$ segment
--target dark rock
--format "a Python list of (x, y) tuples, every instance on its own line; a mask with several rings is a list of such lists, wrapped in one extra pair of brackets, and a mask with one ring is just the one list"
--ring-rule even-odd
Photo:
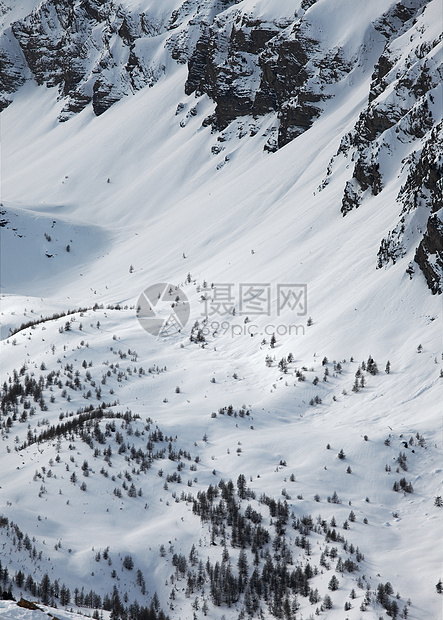
[(281, 147), (308, 129), (321, 110), (312, 104), (321, 100), (323, 97), (306, 87), (310, 74), (306, 66), (312, 52), (316, 50), (316, 43), (304, 34), (302, 27), (296, 26), (290, 35), (282, 35), (278, 27), (242, 16), (235, 21), (231, 28), (223, 23), (217, 23), (203, 31), (188, 64), (188, 77), (185, 87), (185, 93), (205, 93), (216, 102), (215, 116), (216, 120), (214, 127), (222, 131), (232, 120), (245, 115), (261, 116), (273, 110), (279, 113), (280, 127), (277, 145)]
[(306, 11), (318, 1), (316, 0), (302, 0), (301, 3), (301, 8), (305, 11)]
[[(217, 96), (217, 105), (215, 110), (216, 122), (216, 127), (219, 131), (225, 129), (229, 123), (239, 117), (252, 113), (253, 107), (253, 99), (247, 91), (243, 93), (234, 85), (219, 89)], [(229, 84), (230, 80), (229, 77), (224, 84)]]
[(107, 13), (105, 5), (107, 0), (82, 0), (81, 4), (81, 8), (85, 13), (89, 17), (93, 20), (97, 22), (103, 21), (106, 17), (106, 13)]
[(355, 179), (350, 179), (352, 180), (347, 181), (345, 187), (342, 199), (341, 211), (344, 216), (349, 212), (355, 208), (359, 207), (361, 203), (361, 190), (357, 186)]
[(417, 161), (413, 159), (410, 164), (407, 178), (398, 195), (397, 199), (403, 203), (403, 212), (408, 213), (420, 205), (427, 204), (432, 214), (438, 211), (443, 207), (442, 189), (443, 169), (443, 164), (441, 154), (443, 151), (443, 122), (440, 122), (430, 133), (429, 137), (425, 144)]
[(374, 22), (374, 28), (384, 35), (389, 42), (393, 36), (397, 36), (402, 33), (404, 25), (415, 17), (417, 10), (421, 8), (420, 6), (414, 6), (408, 7), (403, 3), (400, 2), (393, 6), (384, 14)]
[(197, 42), (194, 52), (191, 57), (188, 64), (188, 77), (185, 86), (185, 93), (188, 95), (194, 92), (200, 93), (203, 92), (209, 53), (209, 32), (207, 29)]
[[(386, 45), (374, 69), (367, 107), (360, 115), (354, 129), (342, 141), (339, 152), (348, 158), (351, 152), (355, 163), (351, 183), (346, 184), (343, 196), (341, 209), (344, 214), (361, 203), (363, 192), (370, 189), (373, 196), (379, 194), (383, 188), (383, 177), (385, 173), (392, 174), (388, 156), (392, 156), (396, 149), (396, 142), (412, 142), (426, 137), (435, 123), (429, 101), (433, 101), (431, 92), (441, 80), (432, 52), (438, 41), (420, 41), (418, 46), (405, 58), (391, 51), (390, 44), (409, 29), (413, 29), (414, 21), (423, 9), (421, 2), (408, 7), (398, 3), (374, 23), (374, 27), (386, 37)], [(430, 188), (424, 192), (431, 168), (412, 161), (407, 163), (410, 167), (407, 181), (398, 198), (412, 210), (418, 205), (433, 205), (435, 192)], [(381, 243), (378, 258), (379, 266), (398, 259), (406, 253), (402, 238), (409, 225), (408, 221), (401, 221)], [(411, 239), (415, 234), (411, 228), (408, 234)]]
[[(287, 105), (282, 106), (281, 112), (279, 114), (280, 123), (278, 137), (278, 147), (281, 148), (310, 128), (316, 118), (320, 115), (321, 111), (318, 107), (311, 105), (299, 96), (297, 105), (293, 106)], [(314, 97), (311, 93), (313, 99)]]
[(380, 173), (380, 163), (372, 161), (368, 162), (363, 157), (359, 157), (355, 165), (353, 176), (357, 181), (363, 191), (365, 191), (370, 188), (374, 196), (378, 194), (382, 191), (382, 177)]
[(380, 57), (375, 67), (374, 71), (372, 75), (372, 81), (370, 89), (369, 100), (369, 104), (384, 91), (388, 83), (384, 79), (385, 77), (391, 70), (394, 65), (394, 63), (385, 51)]
[(25, 65), (18, 49), (14, 54), (8, 49), (2, 49), (0, 46), (0, 112), (8, 106), (13, 99), (7, 95), (12, 95), (18, 88), (24, 84), (25, 80), (24, 71), (25, 73)]
[(255, 99), (254, 112), (260, 114), (279, 109), (287, 99), (296, 95), (297, 89), (303, 87), (308, 77), (306, 66), (310, 53), (314, 48), (314, 42), (300, 36), (293, 40), (286, 40), (279, 38), (271, 42), (261, 56), (259, 61), (262, 72), (261, 83)]
[(433, 215), (428, 220), (426, 232), (416, 251), (414, 260), (418, 264), (426, 279), (429, 288), (433, 294), (442, 294), (443, 278), (443, 209), (440, 212)]
[(118, 30), (118, 34), (125, 44), (129, 46), (134, 42), (137, 37), (138, 39), (138, 33), (136, 29), (129, 16), (124, 14), (122, 24)]
[(356, 128), (358, 137), (358, 142), (366, 141), (367, 142), (372, 142), (388, 129), (394, 126), (402, 117), (406, 111), (401, 109), (398, 105), (381, 103), (368, 107), (366, 111), (361, 114)]
[(261, 28), (261, 21), (250, 21), (246, 20), (241, 24), (247, 27), (245, 30), (240, 27), (233, 26), (230, 41), (230, 49), (231, 53), (236, 51), (245, 52), (256, 55), (262, 52), (267, 42), (277, 34), (276, 28)]
[(92, 101), (92, 97), (83, 93), (79, 90), (74, 90), (69, 93), (69, 97), (59, 116), (59, 121), (63, 122), (69, 119), (72, 115), (80, 112)]
[[(120, 6), (116, 8), (110, 0), (84, 0), (80, 2), (64, 2), (60, 0), (45, 0), (30, 15), (12, 24), (11, 31), (26, 62), (20, 74), (21, 83), (25, 80), (26, 64), (38, 85), (58, 86), (61, 96), (67, 99), (58, 120), (64, 121), (80, 111), (93, 100), (93, 112), (101, 114), (131, 89), (136, 90), (154, 82), (161, 72), (144, 66), (133, 50), (134, 42), (141, 36), (151, 36), (158, 33), (158, 28), (151, 26), (145, 15), (132, 15)], [(129, 60), (125, 65), (124, 54), (115, 55), (114, 49), (129, 47)], [(4, 78), (12, 79), (10, 74), (0, 71)], [(13, 84), (15, 90), (20, 84), (17, 79)], [(111, 45), (111, 36), (118, 39)], [(97, 30), (102, 34), (97, 38)], [(102, 46), (96, 45), (99, 40)]]
[(101, 115), (115, 103), (121, 99), (121, 94), (112, 83), (107, 82), (104, 77), (99, 77), (95, 82), (93, 88), (92, 104), (94, 113), (97, 116)]
[(14, 55), (8, 50), (0, 48), (0, 91), (2, 95), (13, 93), (25, 82), (25, 78), (23, 74), (25, 66), (18, 49)]

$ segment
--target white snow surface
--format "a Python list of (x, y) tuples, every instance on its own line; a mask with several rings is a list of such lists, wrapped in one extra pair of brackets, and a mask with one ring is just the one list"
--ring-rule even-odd
[[(170, 60), (157, 84), (124, 98), (98, 118), (89, 107), (63, 124), (56, 119), (63, 106), (56, 90), (26, 82), (1, 115), (1, 202), (8, 225), (1, 229), (1, 383), (24, 365), (36, 377), (60, 370), (71, 364), (85, 378), (83, 359), (102, 394), (100, 400), (71, 389), (69, 403), (58, 388), (44, 391), (48, 409), (2, 433), (0, 457), (0, 512), (35, 539), (43, 557), (33, 566), (26, 552), (15, 549), (0, 530), (0, 559), (10, 572), (21, 569), (106, 594), (112, 590), (111, 568), (93, 557), (109, 545), (121, 590), (143, 603), (135, 578), (117, 560), (130, 553), (146, 578), (147, 600), (157, 591), (163, 609), (174, 619), (192, 619), (191, 600), (179, 594), (174, 609), (169, 608), (171, 557), (159, 558), (159, 545), (187, 555), (194, 542), (204, 560), (221, 552), (211, 547), (208, 532), (186, 502), (175, 502), (172, 493), (193, 492), (243, 473), (252, 489), (282, 500), (281, 490), (286, 487), (294, 514), (337, 519), (339, 529), (352, 507), (357, 518), (345, 534), (365, 555), (363, 569), (372, 589), (388, 580), (401, 595), (400, 608), (410, 598), (409, 619), (441, 619), (441, 597), (434, 588), (441, 575), (442, 509), (434, 506), (434, 498), (442, 494), (441, 362), (442, 358), (442, 297), (431, 295), (419, 270), (411, 280), (405, 271), (414, 254), (410, 253), (389, 268), (376, 270), (376, 256), (380, 241), (397, 219), (401, 170), (393, 165), (385, 190), (343, 218), (340, 209), (344, 184), (350, 175), (348, 160), (340, 160), (326, 189), (317, 191), (341, 138), (354, 125), (367, 100), (371, 75), (357, 65), (346, 79), (335, 86), (335, 96), (312, 128), (272, 155), (263, 151), (267, 130), (276, 124), (275, 115), (241, 118), (244, 129), (259, 128), (254, 136), (237, 137), (235, 123), (221, 153), (212, 154), (218, 136), (201, 123), (215, 108), (209, 97), (184, 94), (187, 67)], [(131, 427), (142, 433), (148, 417), (200, 461), (196, 472), (182, 471), (183, 483), (165, 490), (158, 469), (171, 473), (177, 465), (157, 460), (148, 474), (132, 474), (141, 498), (115, 497), (110, 476), (130, 467), (115, 446), (108, 478), (98, 473), (104, 462), (83, 441), (47, 441), (17, 450), (31, 430), (59, 423), (60, 416), (100, 401), (119, 403), (112, 409), (141, 416)], [(351, 58), (368, 35), (368, 24), (393, 4), (387, 0), (355, 3), (320, 0), (309, 11), (312, 28), (327, 33), (327, 45), (343, 46)], [(134, 310), (141, 291), (159, 281), (181, 286), (190, 300), (191, 318), (182, 332), (157, 338), (143, 331)], [(210, 316), (205, 348), (189, 341), (190, 327), (205, 318), (201, 298), (204, 283), (232, 283), (236, 316)], [(351, 611), (342, 612), (356, 575), (345, 575), (333, 597), (334, 608), (319, 615), (330, 620), (380, 617), (383, 609), (359, 611), (365, 590), (359, 590)], [(239, 285), (268, 284), (272, 293), (269, 316), (240, 313)], [(270, 21), (291, 16), (300, 3), (247, 0), (233, 7)], [(289, 308), (277, 313), (277, 284), (307, 284), (307, 313), (300, 316)], [(38, 620), (41, 613), (20, 610), (11, 602), (0, 602), (2, 620)], [(380, 372), (374, 376), (365, 373), (366, 387), (352, 392), (356, 370), (371, 354)], [(124, 2), (133, 9), (169, 14), (178, 2)], [(81, 307), (86, 311), (35, 325), (8, 336), (23, 323)], [(251, 409), (250, 419), (211, 414), (230, 404)], [(116, 362), (133, 372), (118, 382), (114, 375), (101, 386), (102, 375)], [(404, 475), (414, 488), (412, 494), (392, 492), (393, 482)], [(239, 610), (211, 607), (210, 618), (237, 618)], [(320, 593), (325, 595), (332, 570), (314, 578)], [(409, 471), (396, 474), (396, 458), (405, 449)], [(79, 489), (85, 458), (91, 468), (85, 493)], [(276, 364), (291, 352), (294, 358), (285, 375)], [(307, 618), (316, 608), (300, 597), (302, 618)], [(133, 373), (139, 367), (167, 367), (162, 373)], [(433, 1), (421, 18), (430, 20), (438, 3)], [(326, 502), (334, 490), (343, 501), (337, 505)], [(75, 617), (59, 608), (54, 614), (63, 620)], [(295, 372), (304, 367), (305, 382), (298, 381)], [(342, 373), (334, 372), (333, 361), (342, 362)], [(71, 331), (59, 331), (72, 316)], [(276, 332), (276, 348), (269, 345), (271, 332)], [(343, 462), (336, 457), (341, 448), (347, 455)], [(308, 404), (318, 394), (322, 404)], [(185, 479), (198, 478), (189, 489)], [(45, 467), (44, 480), (34, 478)], [(265, 356), (276, 357), (269, 368)], [(414, 446), (402, 447), (413, 436)], [(77, 471), (77, 486), (69, 479)], [(392, 372), (383, 372), (389, 359)], [(122, 310), (106, 309), (120, 303)]]

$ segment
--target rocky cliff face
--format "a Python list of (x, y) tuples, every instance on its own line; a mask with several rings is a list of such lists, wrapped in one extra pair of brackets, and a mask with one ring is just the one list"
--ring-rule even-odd
[(15, 91), (31, 78), (44, 87), (57, 87), (63, 106), (58, 120), (65, 121), (89, 105), (98, 117), (124, 96), (156, 84), (171, 60), (189, 67), (184, 89), (186, 94), (207, 95), (215, 102), (215, 113), (202, 122), (221, 133), (232, 123), (245, 118), (259, 118), (269, 114), (274, 120), (265, 149), (271, 152), (280, 149), (311, 127), (322, 114), (356, 68), (372, 74), (367, 100), (353, 129), (343, 136), (336, 156), (331, 162), (322, 188), (326, 186), (342, 158), (350, 162), (352, 173), (345, 184), (340, 208), (343, 216), (385, 190), (395, 174), (399, 177), (399, 218), (381, 241), (376, 264), (380, 269), (401, 259), (409, 250), (416, 248), (416, 260), (433, 293), (442, 292), (438, 274), (441, 257), (441, 189), (442, 161), (441, 86), (443, 75), (441, 60), (442, 36), (437, 26), (433, 28), (426, 12), (434, 12), (438, 24), (438, 2), (422, 0), (386, 4), (387, 10), (368, 24), (367, 34), (358, 49), (342, 42), (329, 39), (314, 0), (301, 0), (293, 14), (268, 16), (241, 0), (189, 0), (148, 5), (144, 11), (124, 2), (118, 4), (110, 0), (44, 0), (27, 14), (8, 21), (8, 5), (0, 5), (4, 25), (0, 40), (0, 110), (11, 104)]
[[(353, 131), (344, 138), (342, 145), (344, 151), (350, 147), (355, 160), (353, 176), (345, 188), (342, 204), (343, 215), (358, 206), (364, 192), (369, 189), (374, 196), (383, 190), (383, 160), (390, 156), (392, 149), (402, 144), (411, 144), (425, 137), (434, 125), (439, 115), (434, 97), (438, 95), (442, 73), (442, 67), (439, 63), (438, 51), (441, 46), (441, 36), (424, 44), (416, 21), (426, 6), (418, 6), (415, 11), (397, 5), (375, 25), (387, 39), (383, 52), (374, 68), (367, 107), (362, 113)], [(406, 34), (409, 34), (415, 44), (409, 54), (402, 54), (401, 50)]]
[[(341, 210), (343, 215), (360, 206), (368, 195), (377, 196), (392, 179), (392, 170), (399, 161), (398, 178), (407, 177), (396, 197), (400, 206), (399, 222), (381, 241), (378, 253), (378, 268), (394, 263), (404, 256), (411, 247), (417, 247), (415, 259), (424, 274), (432, 293), (442, 293), (441, 277), (442, 253), (437, 239), (441, 231), (440, 221), (443, 213), (442, 190), (443, 163), (442, 158), (441, 87), (443, 72), (441, 60), (442, 35), (424, 37), (423, 18), (428, 2), (418, 2), (407, 5), (397, 4), (373, 25), (386, 39), (385, 46), (374, 68), (367, 106), (352, 131), (343, 138), (339, 152), (354, 161), (353, 174), (344, 187)], [(412, 274), (414, 270), (408, 267), (408, 273)], [(404, 46), (407, 39), (410, 47)]]
[(315, 38), (309, 20), (303, 16), (289, 22), (284, 20), (271, 22), (253, 18), (238, 10), (225, 14), (204, 30), (189, 61), (189, 75), (185, 87), (187, 93), (206, 93), (217, 103), (215, 114), (211, 121), (215, 129), (222, 130), (233, 120), (245, 115), (260, 116), (274, 112), (278, 119), (278, 137), (276, 143), (269, 143), (267, 151), (280, 148), (308, 129), (322, 111), (322, 103), (330, 97), (324, 87), (339, 81), (351, 69), (351, 64), (342, 57), (338, 49), (324, 48)]
[(79, 112), (91, 102), (95, 114), (99, 116), (126, 93), (153, 84), (162, 70), (161, 66), (154, 66), (143, 58), (143, 52), (136, 43), (141, 39), (153, 36), (165, 25), (153, 22), (144, 14), (133, 15), (122, 7), (103, 0), (68, 1), (58, 0), (47, 0), (39, 5), (33, 12), (22, 19), (11, 24), (10, 32), (19, 46), (34, 80), (39, 84), (58, 87), (61, 98), (66, 102), (58, 120), (67, 120), (71, 114)]
[(443, 284), (442, 280), (443, 266), (443, 224), (441, 210), (439, 214), (435, 214), (429, 217), (427, 225), (426, 231), (416, 251), (415, 260), (421, 269), (425, 277), (429, 287), (433, 293), (441, 293)]

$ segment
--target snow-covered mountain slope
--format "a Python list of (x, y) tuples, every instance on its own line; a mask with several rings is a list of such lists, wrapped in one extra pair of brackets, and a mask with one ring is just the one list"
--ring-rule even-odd
[[(319, 174), (324, 189), (333, 176), (339, 177), (334, 185), (342, 191), (341, 208), (342, 215), (384, 191), (383, 204), (393, 201), (388, 190), (395, 186), (396, 214), (384, 212), (385, 229), (381, 232), (375, 260), (380, 269), (403, 258), (409, 272), (414, 270), (414, 258), (433, 293), (441, 293), (442, 246), (441, 157), (441, 8), (438, 2), (409, 2), (394, 4), (385, 0), (358, 5), (359, 19), (335, 2), (261, 3), (218, 1), (174, 3), (159, 3), (63, 2), (48, 0), (3, 10), (2, 59), (1, 81), (5, 107), (14, 98), (14, 117), (20, 118), (20, 135), (29, 137), (16, 101), (22, 97), (30, 103), (30, 80), (56, 90), (48, 122), (71, 119), (68, 130), (54, 129), (49, 143), (37, 147), (48, 153), (50, 161), (39, 156), (47, 181), (27, 198), (31, 204), (53, 193), (67, 174), (53, 161), (57, 143), (65, 150), (66, 138), (73, 133), (86, 146), (93, 139), (99, 152), (110, 146), (95, 138), (95, 131), (112, 136), (112, 148), (127, 150), (126, 134), (119, 136), (120, 121), (109, 130), (110, 116), (90, 133), (87, 119), (140, 92), (139, 105), (148, 110), (150, 124), (160, 113), (168, 128), (158, 125), (154, 136), (150, 128), (142, 142), (137, 140), (136, 149), (143, 148), (143, 156), (136, 155), (142, 169), (152, 169), (151, 156), (158, 157), (156, 148), (144, 148), (140, 145), (165, 143), (165, 130), (175, 141), (167, 144), (169, 158), (182, 142), (192, 152), (188, 137), (212, 128), (215, 143), (197, 168), (199, 175), (203, 167), (221, 167), (238, 149), (238, 138), (258, 135), (266, 140), (255, 140), (253, 150), (276, 151), (314, 125), (325, 139), (331, 122), (338, 122), (333, 139), (341, 138)], [(28, 175), (13, 157), (13, 183), (21, 189)], [(138, 106), (119, 112), (138, 133), (140, 124), (131, 122)], [(192, 126), (178, 138), (171, 114), (176, 113), (182, 130), (193, 118)], [(67, 190), (72, 197), (72, 177), (55, 200), (65, 205)], [(96, 203), (103, 188), (94, 184), (91, 188)], [(72, 117), (82, 111), (80, 134)], [(149, 175), (134, 174), (139, 185), (149, 179)], [(36, 156), (26, 148), (26, 155), (35, 163)], [(224, 143), (235, 135), (233, 149)], [(24, 159), (20, 149), (16, 150), (21, 163)], [(21, 141), (13, 133), (9, 139)], [(58, 162), (66, 168), (64, 157)]]
[(2, 600), (0, 603), (0, 616), (5, 620), (21, 619), (22, 620), (41, 620), (44, 616), (55, 617), (59, 618), (59, 620), (81, 620), (82, 615), (58, 609), (56, 610), (48, 606), (34, 603), (24, 600), (17, 604), (13, 602)]
[[(441, 271), (442, 267), (441, 190), (441, 8), (438, 2), (388, 2), (290, 1), (74, 2), (24, 0), (3, 6), (2, 64), (1, 305), (2, 450), (0, 454), (0, 589), (68, 609), (142, 618), (161, 609), (172, 619), (261, 617), (353, 619), (404, 615), (414, 619), (439, 618), (441, 598), (435, 587), (441, 576)], [(156, 335), (141, 292), (158, 283), (170, 283), (189, 299), (189, 319), (182, 329)], [(136, 316), (147, 311), (143, 329)]]

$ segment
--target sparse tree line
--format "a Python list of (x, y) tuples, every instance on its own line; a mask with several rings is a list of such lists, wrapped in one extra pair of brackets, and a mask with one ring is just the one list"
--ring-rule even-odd
[(210, 417), (216, 417), (218, 412), (218, 415), (224, 415), (243, 418), (246, 416), (250, 416), (251, 411), (244, 406), (237, 410), (231, 404), (224, 407), (220, 407), (217, 413), (213, 412)]
[(75, 434), (88, 437), (91, 442), (90, 430), (94, 428), (95, 437), (101, 437), (96, 429), (94, 422), (102, 420), (103, 418), (112, 419), (122, 419), (126, 422), (131, 422), (132, 420), (139, 419), (139, 415), (135, 415), (128, 411), (124, 413), (114, 412), (108, 408), (116, 405), (118, 403), (103, 403), (97, 408), (90, 407), (83, 410), (84, 412), (59, 424), (50, 426), (36, 435), (29, 431), (26, 441), (20, 446), (20, 450), (24, 449), (35, 443), (40, 443), (46, 441), (50, 441), (56, 438), (58, 439), (62, 437), (67, 438)]
[[(26, 423), (36, 412), (36, 406), (42, 411), (48, 411), (48, 405), (45, 396), (53, 403), (55, 402), (54, 388), (61, 390), (61, 397), (69, 402), (71, 397), (67, 390), (84, 391), (83, 395), (85, 399), (91, 398), (93, 389), (98, 401), (102, 401), (102, 391), (110, 378), (114, 375), (119, 383), (131, 375), (142, 376), (146, 374), (144, 368), (129, 367), (124, 370), (120, 370), (119, 363), (113, 364), (106, 363), (108, 369), (102, 376), (99, 385), (92, 377), (90, 370), (92, 363), (83, 359), (82, 366), (85, 372), (83, 379), (79, 370), (74, 371), (73, 364), (66, 364), (62, 370), (48, 372), (45, 376), (41, 375), (37, 378), (29, 372), (25, 363), (18, 372), (15, 368), (8, 380), (3, 382), (0, 391), (0, 425), (5, 433), (9, 433), (15, 422)], [(166, 367), (160, 368), (155, 364), (146, 371), (150, 374), (159, 374), (166, 371)], [(106, 407), (115, 406), (116, 402), (112, 404), (101, 402), (96, 409), (100, 410)], [(136, 352), (128, 349), (128, 353), (134, 361), (137, 357)], [(46, 367), (43, 361), (40, 366), (40, 371), (45, 371)], [(60, 419), (74, 415), (61, 413)], [(91, 411), (95, 408), (91, 406), (81, 411)], [(114, 394), (112, 387), (108, 394)], [(29, 429), (28, 438), (32, 434)], [(125, 355), (120, 351), (121, 356)]]
[[(40, 324), (76, 314), (83, 315), (90, 310), (95, 311), (104, 309), (104, 305), (95, 303), (93, 307), (82, 307), (75, 309), (70, 309), (58, 313), (54, 313), (50, 316), (44, 317), (40, 316), (39, 318), (23, 323), (17, 329), (10, 329), (9, 336), (12, 336), (25, 329), (32, 328)], [(112, 310), (119, 310), (128, 309), (128, 305), (123, 307), (118, 304), (108, 304), (105, 309)]]
[[(373, 376), (379, 374), (378, 366), (373, 357), (369, 355), (368, 359), (359, 365), (355, 374), (355, 378), (352, 390), (354, 392), (359, 392), (366, 384), (366, 373)], [(284, 374), (288, 373), (290, 364), (294, 361), (293, 353), (289, 353), (287, 357), (283, 356), (277, 364), (278, 370)], [(306, 381), (305, 372), (314, 372), (314, 367), (308, 368), (302, 365), (301, 369), (294, 368), (293, 372), (298, 382), (302, 382)], [(328, 382), (330, 376), (330, 372), (328, 367), (329, 361), (326, 355), (322, 360), (323, 373), (322, 382)], [(342, 364), (346, 364), (346, 359), (342, 362), (332, 361), (334, 377), (342, 373), (343, 368)], [(267, 367), (272, 367), (277, 359), (268, 353), (265, 358), (265, 363)], [(322, 399), (318, 394), (309, 401), (310, 406), (322, 404)], [(385, 368), (385, 374), (391, 373), (391, 365), (388, 359)], [(319, 376), (315, 376), (312, 382), (316, 387), (320, 382)], [(275, 337), (271, 342), (271, 348), (275, 348)], [(354, 362), (354, 358), (350, 357), (350, 362)], [(343, 394), (346, 395), (347, 391), (343, 389)], [(337, 400), (335, 395), (332, 400)], [(261, 345), (266, 344), (264, 340)]]
[(42, 411), (46, 411), (47, 407), (43, 395), (43, 391), (45, 387), (45, 379), (41, 375), (38, 380), (28, 374), (23, 377), (23, 381), (19, 378), (24, 375), (26, 369), (22, 368), (19, 375), (14, 369), (13, 376), (8, 382), (4, 381), (0, 395), (0, 420), (8, 414), (7, 427), (10, 428), (15, 420), (17, 420), (18, 412), (18, 405), (23, 404), (24, 412), (29, 411), (29, 415), (33, 415), (36, 409), (31, 406), (31, 397), (35, 403), (37, 403)]
[[(89, 408), (78, 410), (78, 416), (54, 426), (48, 427), (38, 435), (29, 435), (28, 440), (18, 449), (23, 449), (34, 443), (64, 438), (73, 442), (76, 435), (92, 449), (94, 458), (103, 458), (108, 467), (102, 466), (99, 472), (106, 478), (111, 477), (112, 481), (122, 480), (121, 487), (114, 487), (113, 494), (120, 499), (125, 493), (129, 498), (141, 497), (143, 493), (141, 487), (137, 489), (133, 481), (133, 475), (145, 474), (151, 468), (154, 461), (167, 459), (172, 462), (177, 462), (176, 471), (166, 475), (164, 489), (168, 488), (168, 483), (182, 483), (180, 472), (185, 468), (185, 461), (193, 461), (188, 468), (193, 472), (197, 470), (198, 456), (194, 460), (188, 451), (176, 447), (177, 437), (165, 435), (157, 426), (153, 426), (153, 421), (147, 417), (143, 430), (133, 430), (131, 423), (140, 419), (129, 410), (123, 413), (108, 411), (105, 406), (97, 409)], [(127, 469), (123, 472), (111, 473), (113, 451), (108, 439), (113, 440), (118, 447), (117, 454), (123, 456), (132, 472)], [(37, 470), (34, 479), (45, 483), (45, 477), (53, 477), (52, 471), (42, 467), (42, 473)], [(138, 438), (143, 436), (148, 433), (144, 449), (131, 444), (129, 438), (133, 436)], [(81, 468), (83, 477), (89, 477), (93, 472), (85, 459)], [(75, 485), (79, 482), (78, 476), (74, 470), (70, 476), (71, 483)], [(79, 487), (84, 491), (88, 490), (84, 480)], [(116, 425), (116, 419), (121, 421), (120, 431)], [(159, 469), (157, 474), (163, 478), (163, 470)], [(99, 425), (106, 420), (104, 431)], [(62, 462), (59, 453), (56, 459), (57, 463)], [(70, 464), (66, 462), (66, 470), (70, 472)], [(192, 479), (188, 479), (188, 485), (192, 487)], [(43, 484), (39, 492), (46, 492)], [(69, 448), (74, 449), (73, 443), (69, 443)], [(70, 460), (75, 463), (73, 455)]]

